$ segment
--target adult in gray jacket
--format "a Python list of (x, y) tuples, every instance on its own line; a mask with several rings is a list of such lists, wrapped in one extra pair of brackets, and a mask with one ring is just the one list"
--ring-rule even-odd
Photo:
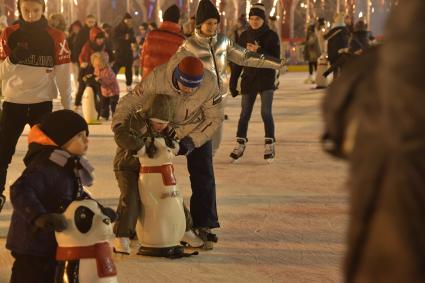
[[(218, 25), (220, 21), (220, 16), (215, 6), (208, 0), (200, 0), (196, 14), (196, 28), (194, 34), (185, 41), (177, 52), (185, 50), (194, 53), (203, 63), (205, 68), (211, 71), (215, 77), (215, 87), (219, 89), (223, 97), (227, 92), (226, 75), (226, 68), (228, 60), (238, 65), (250, 67), (261, 68), (280, 69), (286, 63), (278, 58), (267, 57), (263, 54), (252, 52), (235, 44), (223, 34), (217, 33)], [(214, 135), (213, 142), (213, 149), (214, 153), (218, 149), (221, 139), (222, 128)]]
[(158, 94), (170, 95), (176, 98), (175, 114), (170, 124), (176, 131), (177, 136), (180, 140), (179, 144), (180, 148), (179, 155), (186, 155), (192, 190), (192, 195), (190, 201), (190, 210), (193, 221), (193, 226), (197, 234), (204, 242), (204, 248), (212, 248), (212, 243), (217, 241), (217, 237), (211, 233), (210, 229), (219, 227), (216, 204), (215, 182), (212, 161), (211, 138), (222, 123), (224, 114), (219, 89), (215, 87), (216, 79), (212, 73), (204, 69), (202, 62), (191, 53), (183, 51), (172, 56), (169, 62), (154, 69), (141, 83), (137, 85), (134, 91), (123, 98), (118, 105), (112, 124), (113, 129), (120, 126), (130, 116), (139, 111), (144, 111), (149, 108), (154, 97)]

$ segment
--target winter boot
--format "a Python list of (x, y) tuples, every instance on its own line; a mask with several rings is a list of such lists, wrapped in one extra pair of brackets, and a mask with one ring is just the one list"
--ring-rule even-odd
[(264, 159), (268, 162), (270, 163), (274, 161), (275, 155), (275, 143), (273, 138), (265, 138), (265, 144)]
[(202, 248), (205, 250), (212, 250), (213, 248), (213, 243), (217, 243), (218, 242), (218, 238), (215, 233), (211, 233), (211, 230), (208, 228), (201, 227), (203, 228), (199, 228), (195, 229), (195, 232), (200, 239), (202, 239), (203, 243), (204, 243)]
[(185, 246), (191, 247), (194, 248), (199, 248), (203, 247), (204, 243), (202, 239), (191, 229), (187, 231), (186, 231), (181, 241), (181, 243)]
[(114, 245), (113, 249), (114, 253), (119, 253), (123, 254), (130, 255), (131, 251), (130, 244), (130, 239), (126, 237), (118, 237), (114, 239)]
[(237, 137), (237, 143), (230, 155), (231, 161), (234, 162), (241, 158), (243, 155), (244, 151), (246, 147), (246, 144), (248, 140), (247, 138), (241, 138)]

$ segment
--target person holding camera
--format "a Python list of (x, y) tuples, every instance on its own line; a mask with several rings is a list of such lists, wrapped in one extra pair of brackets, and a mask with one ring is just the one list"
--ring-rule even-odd
[[(233, 97), (239, 93), (236, 89), (237, 82), (243, 70), (241, 85), (242, 100), (241, 105), (242, 106), (236, 137), (237, 143), (230, 155), (230, 159), (237, 160), (242, 157), (248, 140), (247, 135), (248, 125), (258, 92), (261, 97), (261, 113), (264, 124), (265, 132), (265, 144), (264, 159), (268, 161), (273, 161), (275, 154), (274, 144), (275, 142), (274, 123), (272, 113), (272, 106), (274, 91), (277, 87), (279, 71), (273, 69), (244, 67), (235, 65), (232, 71), (229, 85)], [(278, 35), (272, 30), (268, 26), (266, 22), (264, 5), (260, 3), (252, 6), (249, 15), (249, 26), (247, 30), (242, 33), (237, 44), (251, 51), (262, 55), (276, 58), (280, 58), (280, 47)]]

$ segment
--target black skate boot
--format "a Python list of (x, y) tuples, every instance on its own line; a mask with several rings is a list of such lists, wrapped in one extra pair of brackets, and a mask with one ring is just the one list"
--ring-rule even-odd
[(231, 161), (231, 162), (235, 162), (240, 159), (243, 155), (244, 151), (246, 147), (246, 144), (248, 140), (247, 138), (239, 138), (238, 136), (237, 141), (237, 143), (230, 155)]
[(265, 144), (264, 159), (269, 163), (273, 162), (275, 157), (275, 143), (273, 138), (265, 138)]
[(205, 250), (212, 250), (213, 248), (213, 243), (217, 243), (218, 242), (218, 238), (216, 234), (212, 233), (211, 234), (211, 229), (202, 227), (203, 228), (198, 228), (195, 230), (197, 235), (204, 243), (203, 247), (201, 247)]

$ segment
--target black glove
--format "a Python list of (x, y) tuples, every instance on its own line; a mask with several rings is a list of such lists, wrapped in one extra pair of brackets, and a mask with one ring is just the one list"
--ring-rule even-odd
[(176, 140), (176, 133), (175, 129), (171, 127), (166, 127), (162, 132), (162, 134), (164, 138), (165, 142), (167, 146), (167, 147), (171, 148), (175, 148), (174, 142), (172, 142)]
[(29, 49), (18, 45), (18, 46), (14, 48), (9, 58), (12, 64), (16, 64), (28, 58), (31, 54), (30, 50)]
[(195, 146), (192, 140), (193, 139), (188, 136), (187, 136), (180, 140), (179, 145), (179, 150), (177, 154), (178, 155), (189, 155), (195, 148)]
[(51, 213), (49, 214), (44, 214), (40, 216), (36, 219), (34, 223), (36, 227), (53, 231), (61, 232), (67, 228), (67, 223), (65, 217), (61, 214), (55, 213)]
[(6, 197), (2, 194), (0, 194), (0, 213), (5, 203), (6, 199)]
[(171, 139), (176, 139), (176, 133), (175, 129), (169, 126), (162, 131), (163, 136), (167, 137)]
[(152, 159), (155, 155), (157, 151), (157, 149), (155, 145), (154, 144), (154, 138), (147, 138), (145, 142), (145, 151), (148, 156), (148, 157)]
[(240, 94), (238, 90), (233, 88), (230, 88), (230, 92), (232, 97), (235, 97), (239, 95)]

